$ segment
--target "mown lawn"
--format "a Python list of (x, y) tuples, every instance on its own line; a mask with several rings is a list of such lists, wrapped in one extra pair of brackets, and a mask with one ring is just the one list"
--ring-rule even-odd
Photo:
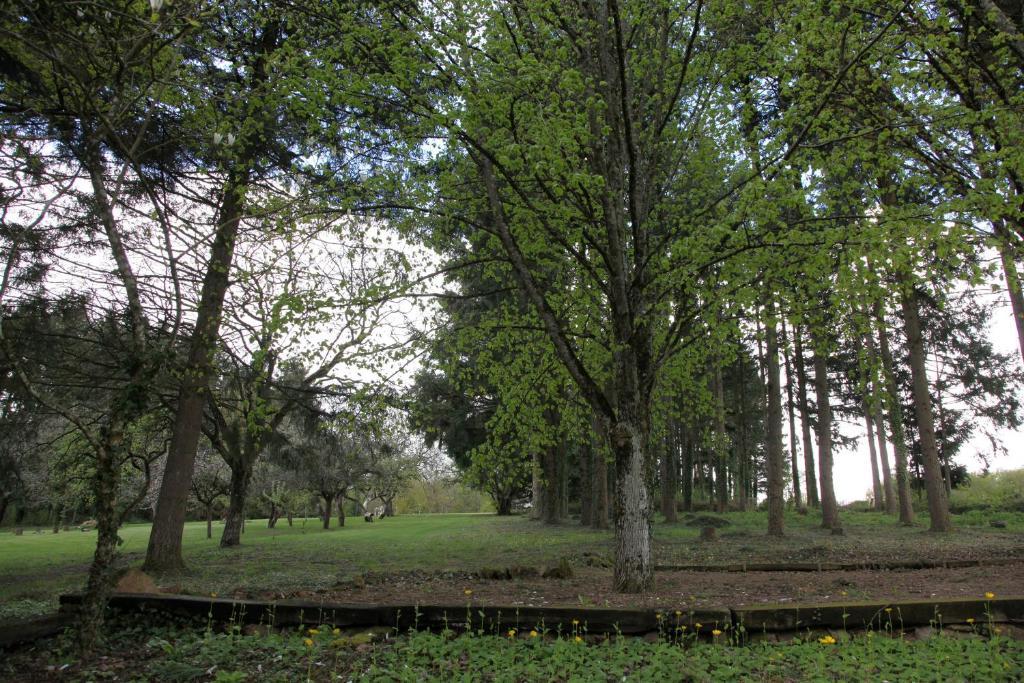
[[(368, 524), (355, 518), (346, 527), (323, 530), (317, 520), (297, 520), (292, 528), (282, 521), (276, 529), (267, 529), (265, 521), (250, 520), (240, 548), (222, 549), (218, 546), (219, 525), (215, 525), (213, 539), (205, 539), (205, 523), (188, 523), (183, 544), (189, 569), (185, 574), (156, 577), (161, 586), (183, 592), (228, 594), (235, 590), (274, 591), (325, 590), (356, 574), (371, 571), (474, 571), (485, 567), (521, 565), (545, 566), (567, 556), (572, 562), (588, 554), (611, 557), (611, 531), (595, 531), (570, 523), (551, 527), (520, 517), (504, 518), (484, 514), (403, 516)], [(781, 541), (767, 538), (762, 512), (723, 514), (729, 525), (719, 529), (719, 542), (698, 543), (699, 528), (682, 522), (671, 525), (655, 523), (655, 559), (658, 564), (711, 564), (744, 561), (759, 562), (1024, 557), (1024, 513), (998, 515), (1009, 524), (1006, 529), (989, 528), (990, 516), (974, 514), (955, 518), (959, 529), (948, 535), (930, 534), (923, 519), (918, 527), (904, 528), (882, 514), (846, 511), (842, 517), (846, 535), (837, 537), (819, 528), (815, 514), (787, 516), (787, 537)], [(28, 528), (22, 536), (0, 532), (0, 621), (53, 610), (58, 594), (82, 588), (95, 541), (95, 532), (38, 533)], [(121, 529), (126, 564), (139, 565), (148, 540), (149, 524), (135, 524)]]

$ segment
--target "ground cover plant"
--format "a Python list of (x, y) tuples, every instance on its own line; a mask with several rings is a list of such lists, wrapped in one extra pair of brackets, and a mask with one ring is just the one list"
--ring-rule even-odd
[[(651, 595), (666, 603), (723, 604), (762, 602), (778, 599), (857, 599), (883, 597), (931, 597), (940, 586), (940, 595), (976, 597), (991, 589), (1004, 596), (1013, 592), (1021, 565), (890, 573), (882, 583), (876, 573), (731, 574), (659, 571), (659, 585), (649, 597), (615, 595), (599, 578), (607, 575), (612, 533), (571, 524), (545, 525), (522, 516), (466, 515), (404, 515), (368, 525), (360, 520), (340, 529), (323, 530), (316, 519), (268, 529), (265, 521), (249, 520), (241, 547), (220, 549), (215, 539), (207, 539), (203, 522), (186, 526), (185, 549), (189, 571), (156, 576), (159, 585), (172, 592), (244, 597), (318, 596), (341, 601), (396, 603), (461, 602), (464, 588), (476, 590), (478, 600), (584, 604), (650, 604)], [(699, 541), (699, 516), (683, 516), (677, 524), (654, 524), (655, 556), (659, 565), (712, 565), (737, 562), (814, 562), (977, 559), (1024, 558), (1024, 514), (1000, 514), (1006, 529), (990, 528), (990, 517), (971, 512), (950, 535), (937, 537), (922, 527), (901, 528), (879, 512), (848, 513), (844, 536), (833, 536), (808, 515), (789, 514), (787, 538), (770, 540), (764, 533), (764, 513), (748, 512), (713, 516), (729, 524), (719, 529), (716, 542)], [(54, 610), (58, 594), (81, 590), (94, 539), (91, 533), (34, 534), (31, 530), (20, 536), (0, 534), (0, 621)], [(526, 565), (541, 570), (555, 565), (565, 557), (575, 573), (571, 579), (550, 580), (539, 577), (512, 582), (479, 580), (476, 571)], [(128, 525), (120, 531), (128, 563), (139, 563), (148, 536), (148, 525)]]
[(91, 659), (83, 662), (73, 651), (71, 633), (7, 653), (0, 664), (0, 677), (31, 676), (33, 680), (292, 681), (429, 681), (438, 680), (531, 681), (609, 681), (632, 680), (729, 681), (819, 680), (1012, 681), (1024, 676), (1024, 641), (1008, 639), (981, 623), (967, 632), (937, 634), (918, 640), (883, 631), (856, 635), (805, 633), (789, 642), (736, 643), (735, 634), (716, 632), (702, 642), (684, 633), (665, 632), (650, 638), (590, 636), (581, 623), (566, 633), (552, 633), (539, 626), (494, 633), (414, 632), (399, 634), (383, 631), (354, 633), (319, 624), (283, 630), (177, 619), (156, 613), (112, 618), (107, 636)]

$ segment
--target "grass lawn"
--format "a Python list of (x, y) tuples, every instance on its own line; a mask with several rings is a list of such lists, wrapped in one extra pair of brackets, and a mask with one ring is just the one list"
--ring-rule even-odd
[[(205, 539), (205, 523), (189, 523), (184, 534), (184, 551), (189, 570), (186, 574), (156, 577), (161, 586), (195, 594), (217, 593), (227, 595), (239, 590), (293, 592), (327, 590), (353, 575), (366, 572), (439, 571), (463, 572), (516, 565), (549, 566), (565, 556), (575, 563), (586, 554), (610, 557), (612, 532), (588, 530), (570, 523), (551, 527), (520, 517), (504, 518), (482, 515), (405, 515), (368, 524), (353, 518), (346, 527), (324, 531), (317, 520), (297, 520), (292, 528), (282, 521), (276, 529), (267, 529), (265, 521), (250, 520), (240, 548), (222, 549), (217, 546), (221, 525), (214, 525), (214, 539)], [(954, 518), (958, 530), (946, 535), (929, 534), (924, 519), (918, 527), (900, 528), (893, 519), (877, 513), (843, 512), (844, 537), (819, 529), (816, 516), (791, 514), (787, 518), (787, 537), (781, 541), (768, 539), (763, 512), (723, 514), (730, 524), (720, 529), (718, 542), (700, 543), (696, 525), (655, 523), (655, 561), (659, 564), (709, 564), (735, 562), (829, 561), (1024, 557), (1024, 513), (1008, 513), (997, 516), (1008, 523), (1005, 529), (989, 528), (990, 516), (974, 514)], [(95, 532), (36, 533), (27, 528), (23, 536), (0, 532), (0, 621), (54, 610), (58, 594), (82, 589), (95, 543)], [(122, 552), (129, 564), (140, 565), (148, 538), (149, 524), (124, 526)]]

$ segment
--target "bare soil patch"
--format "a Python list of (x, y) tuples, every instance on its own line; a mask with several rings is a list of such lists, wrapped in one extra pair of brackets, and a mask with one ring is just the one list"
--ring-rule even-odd
[(757, 572), (663, 571), (656, 573), (656, 589), (643, 595), (625, 595), (611, 592), (612, 574), (610, 569), (589, 567), (577, 568), (571, 579), (548, 579), (533, 577), (504, 580), (479, 579), (473, 572), (399, 572), (369, 575), (366, 580), (352, 582), (324, 591), (263, 592), (235, 591), (235, 597), (268, 599), (311, 598), (340, 603), (365, 604), (461, 604), (474, 605), (684, 608), (724, 606), (734, 607), (768, 603), (838, 603), (871, 600), (880, 601), (939, 598), (981, 598), (987, 591), (1001, 596), (1024, 594), (1024, 560), (1017, 563), (994, 566), (908, 570), (859, 570), (808, 572)]

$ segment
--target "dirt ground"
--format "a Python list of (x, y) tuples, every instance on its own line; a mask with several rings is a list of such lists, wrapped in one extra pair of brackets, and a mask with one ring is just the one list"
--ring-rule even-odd
[(655, 591), (640, 595), (617, 594), (611, 590), (612, 574), (610, 569), (586, 567), (574, 570), (572, 579), (523, 578), (507, 580), (485, 580), (466, 572), (399, 572), (384, 574), (367, 574), (364, 578), (326, 591), (279, 593), (237, 593), (238, 598), (313, 598), (329, 602), (359, 604), (468, 604), (542, 606), (689, 608), (707, 606), (739, 607), (758, 604), (815, 603), (845, 603), (857, 601), (913, 600), (935, 598), (982, 598), (987, 591), (1001, 597), (1024, 596), (1024, 560), (1010, 564), (950, 569), (825, 571), (817, 572), (759, 572), (657, 571)]

